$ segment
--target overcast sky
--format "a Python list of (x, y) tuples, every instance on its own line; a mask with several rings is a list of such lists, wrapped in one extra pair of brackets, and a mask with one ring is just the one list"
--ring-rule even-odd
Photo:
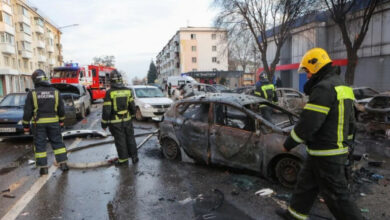
[(212, 0), (28, 0), (32, 5), (36, 7), (59, 27), (74, 24), (79, 24), (79, 26), (62, 29), (62, 39), (64, 60), (78, 62), (83, 65), (91, 64), (93, 56), (112, 55), (116, 56), (116, 67), (126, 72), (129, 78), (146, 76), (151, 59), (155, 60), (156, 55), (176, 32), (180, 27), (191, 26), (212, 26), (216, 11), (211, 5)]

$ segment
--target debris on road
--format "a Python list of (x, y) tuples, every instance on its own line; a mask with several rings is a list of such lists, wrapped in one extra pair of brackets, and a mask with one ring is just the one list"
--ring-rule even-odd
[(363, 213), (368, 213), (369, 211), (370, 210), (366, 208), (362, 208), (359, 210)]
[(255, 191), (255, 195), (265, 197), (265, 196), (269, 196), (273, 194), (274, 192), (273, 190), (269, 188), (264, 188), (266, 189), (262, 189), (256, 192)]
[(70, 131), (66, 131), (62, 132), (63, 139), (64, 138), (74, 138), (79, 137), (81, 138), (90, 137), (105, 138), (110, 135), (105, 132), (100, 131), (96, 130), (74, 130)]
[(16, 198), (15, 195), (8, 193), (7, 193), (3, 195), (3, 197), (8, 198)]
[(30, 160), (32, 159), (28, 160), (28, 165), (34, 165), (35, 164), (35, 160)]

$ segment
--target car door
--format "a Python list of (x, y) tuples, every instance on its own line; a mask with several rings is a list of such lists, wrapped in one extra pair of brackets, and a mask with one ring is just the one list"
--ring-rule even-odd
[(284, 90), (284, 99), (287, 105), (288, 110), (295, 112), (298, 111), (304, 107), (305, 103), (304, 96), (300, 93), (296, 91), (292, 90)]
[(210, 127), (210, 143), (211, 163), (220, 164), (238, 168), (245, 168), (255, 170), (260, 170), (260, 158), (259, 154), (260, 152), (258, 144), (259, 138), (255, 133), (255, 120), (245, 112), (235, 107), (226, 104), (216, 103), (213, 106), (213, 122)]
[(209, 115), (209, 103), (184, 103), (178, 106), (177, 116), (173, 124), (175, 131), (177, 137), (179, 141), (181, 146), (189, 156), (199, 161), (208, 163), (208, 143), (209, 125), (208, 121)]

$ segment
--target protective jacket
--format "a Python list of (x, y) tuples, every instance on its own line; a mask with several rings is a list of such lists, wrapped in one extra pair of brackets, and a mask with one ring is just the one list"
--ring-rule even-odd
[(36, 89), (30, 91), (27, 95), (26, 102), (24, 106), (23, 124), (26, 129), (27, 127), (28, 129), (31, 119), (33, 123), (40, 124), (54, 123), (58, 122), (62, 123), (65, 119), (65, 115), (64, 104), (62, 99), (58, 90), (57, 90), (49, 85), (51, 84), (43, 83), (36, 84)]
[(263, 98), (271, 102), (277, 102), (278, 100), (275, 90), (275, 86), (273, 84), (269, 83), (264, 83), (260, 86), (256, 86), (255, 92), (254, 93), (255, 95)]
[(299, 121), (291, 132), (284, 145), (286, 149), (290, 150), (301, 143), (307, 144), (307, 153), (313, 156), (327, 156), (340, 155), (348, 153), (348, 147), (347, 143), (348, 139), (352, 139), (355, 127), (354, 110), (353, 106), (354, 94), (352, 88), (347, 87), (339, 75), (339, 69), (329, 64), (325, 66), (306, 83), (305, 87), (305, 91), (309, 96), (309, 101), (305, 106)]
[(120, 85), (112, 85), (111, 89), (108, 90), (104, 99), (102, 118), (101, 124), (102, 128), (106, 128), (110, 124), (120, 123), (130, 121), (132, 117), (136, 112), (136, 110), (132, 93), (130, 89)]

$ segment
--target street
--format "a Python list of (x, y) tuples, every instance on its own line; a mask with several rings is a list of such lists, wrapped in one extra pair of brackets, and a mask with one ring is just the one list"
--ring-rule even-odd
[[(32, 151), (31, 139), (6, 141), (0, 143), (0, 177), (0, 190), (10, 189), (10, 192), (3, 192), (0, 198), (0, 216), (4, 219), (156, 219), (280, 219), (274, 214), (274, 210), (284, 203), (292, 192), (253, 173), (232, 169), (165, 160), (160, 152), (157, 138), (153, 136), (139, 151), (140, 163), (121, 168), (113, 166), (90, 169), (71, 169), (68, 173), (64, 173), (55, 167), (51, 167), (47, 177), (39, 177), (38, 170), (28, 162), (34, 159)], [(385, 162), (382, 168), (365, 167), (372, 172), (378, 173), (384, 176), (377, 184), (363, 178), (362, 184), (357, 184), (357, 191), (353, 194), (364, 215), (369, 219), (388, 219), (387, 199), (390, 194), (388, 185), (390, 174), (389, 164)], [(118, 156), (112, 143), (69, 154), (69, 162), (88, 162), (99, 161)], [(386, 142), (377, 142), (363, 138), (356, 151), (370, 154), (370, 159), (389, 161), (390, 151)], [(93, 105), (92, 111), (87, 120), (81, 121), (70, 129), (100, 129), (101, 103)], [(324, 204), (318, 199), (311, 213), (313, 219), (333, 219)], [(65, 140), (68, 149), (103, 140), (98, 138), (73, 138)], [(156, 128), (156, 123), (149, 121), (141, 123), (134, 121), (135, 134), (150, 132)], [(257, 196), (254, 192), (265, 188), (271, 188), (275, 193), (272, 197)], [(137, 144), (143, 140), (146, 136), (137, 138)], [(49, 161), (53, 161), (53, 154), (49, 153)]]

